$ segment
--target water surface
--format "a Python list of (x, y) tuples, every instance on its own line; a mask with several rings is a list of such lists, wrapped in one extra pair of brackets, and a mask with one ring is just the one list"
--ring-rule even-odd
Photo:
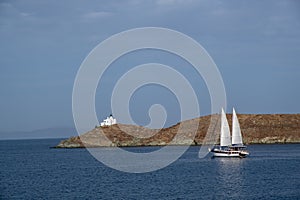
[[(209, 156), (203, 159), (198, 158), (199, 147), (192, 147), (178, 160), (169, 166), (158, 171), (142, 174), (131, 174), (118, 171), (107, 167), (95, 159), (84, 149), (49, 149), (60, 141), (56, 139), (47, 140), (20, 140), (0, 141), (0, 199), (121, 199), (249, 199), (300, 199), (300, 144), (274, 145), (251, 145), (247, 148), (251, 151), (250, 157), (244, 159), (234, 158), (213, 158)], [(153, 151), (156, 147), (135, 147), (130, 151), (141, 152)]]

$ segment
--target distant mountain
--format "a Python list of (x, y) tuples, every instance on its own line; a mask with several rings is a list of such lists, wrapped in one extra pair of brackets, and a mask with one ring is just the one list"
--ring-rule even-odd
[(69, 138), (69, 137), (77, 135), (76, 129), (71, 127), (62, 127), (58, 128), (50, 128), (37, 130), (29, 131), (20, 131), (4, 132), (0, 132), (0, 140), (13, 139), (37, 139), (56, 138)]
[[(139, 126), (118, 124), (106, 127), (98, 127), (80, 136), (72, 137), (66, 140), (61, 141), (57, 146), (59, 148), (73, 148), (90, 147), (113, 146), (161, 146), (169, 144), (176, 145), (195, 145), (202, 144), (207, 133), (211, 137), (205, 138), (209, 143), (213, 143), (218, 140), (220, 131), (220, 120), (218, 115), (213, 115), (213, 117), (207, 116), (181, 122), (171, 127), (159, 130), (149, 129)], [(238, 114), (240, 125), (242, 132), (244, 143), (249, 144), (253, 144), (258, 143), (262, 144), (269, 143), (300, 143), (300, 114)], [(232, 114), (227, 114), (228, 123), (231, 124)], [(214, 126), (209, 127), (211, 119)]]

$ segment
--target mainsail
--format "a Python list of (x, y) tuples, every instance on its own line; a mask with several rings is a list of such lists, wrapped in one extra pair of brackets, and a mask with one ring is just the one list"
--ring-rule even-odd
[(240, 126), (238, 120), (236, 113), (234, 108), (233, 109), (232, 127), (232, 145), (243, 145), (242, 137), (241, 132)]
[(221, 133), (220, 142), (220, 146), (230, 146), (231, 144), (230, 132), (229, 125), (227, 120), (226, 115), (222, 107), (221, 120)]

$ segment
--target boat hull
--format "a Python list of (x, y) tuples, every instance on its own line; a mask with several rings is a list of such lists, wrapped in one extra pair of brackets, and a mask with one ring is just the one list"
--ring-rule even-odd
[(216, 157), (240, 157), (239, 154), (239, 153), (230, 154), (226, 153), (213, 153), (213, 156)]
[(220, 150), (216, 150), (214, 151), (213, 152), (213, 156), (216, 157), (239, 157), (239, 152), (237, 151), (230, 151)]
[(218, 149), (214, 149), (210, 152), (212, 152), (214, 157), (245, 157), (249, 155), (249, 153), (247, 151), (243, 150), (226, 150)]
[(248, 156), (249, 154), (249, 152), (245, 151), (241, 151), (239, 154), (240, 157), (244, 157), (243, 158)]

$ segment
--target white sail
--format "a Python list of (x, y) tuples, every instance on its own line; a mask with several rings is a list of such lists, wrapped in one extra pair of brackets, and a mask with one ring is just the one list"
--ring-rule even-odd
[(232, 127), (232, 145), (243, 145), (242, 137), (241, 132), (240, 126), (238, 120), (236, 113), (234, 108), (233, 109)]
[(230, 146), (231, 144), (230, 132), (229, 125), (227, 120), (226, 115), (222, 107), (221, 120), (221, 133), (220, 142), (220, 146)]

